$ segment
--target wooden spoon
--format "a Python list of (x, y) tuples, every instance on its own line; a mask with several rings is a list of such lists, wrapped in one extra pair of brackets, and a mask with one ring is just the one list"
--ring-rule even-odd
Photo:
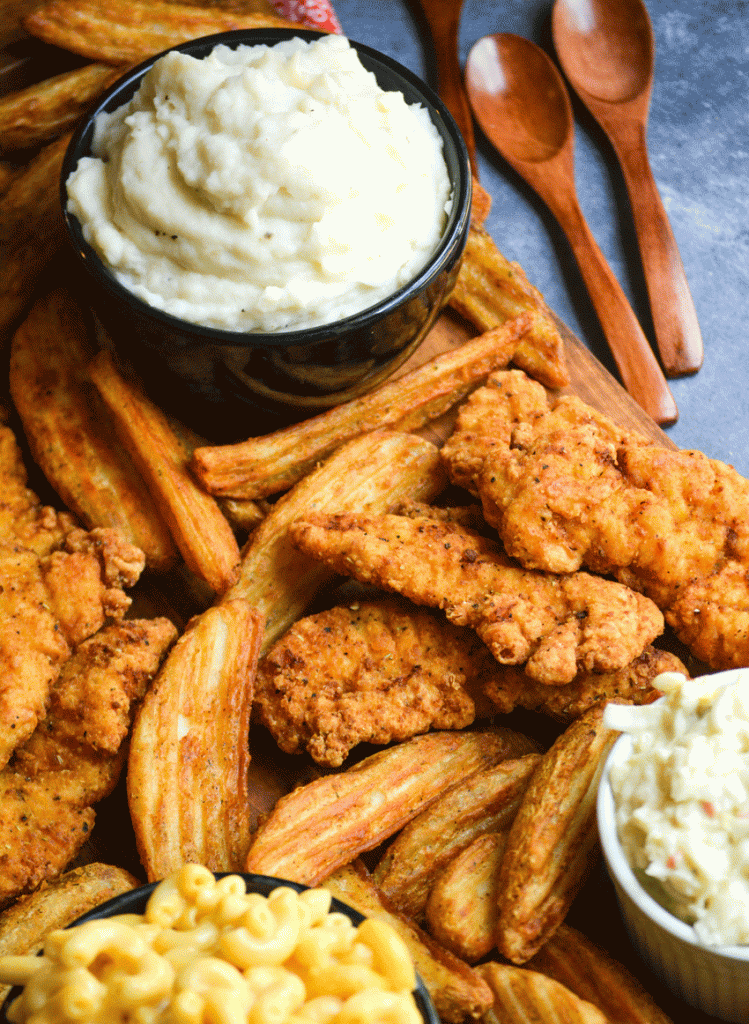
[(455, 120), (467, 146), (473, 176), (478, 178), (472, 115), (464, 87), (458, 56), (458, 39), (460, 16), (463, 0), (416, 0), (429, 27), (438, 70), (438, 93)]
[(502, 33), (483, 37), (471, 49), (466, 66), (467, 91), (473, 111), (485, 134), (514, 169), (535, 189), (559, 221), (569, 241), (626, 389), (644, 410), (660, 425), (676, 422), (678, 410), (658, 362), (623, 291), (593, 237), (580, 208), (574, 184), (573, 121), (570, 99), (559, 71), (544, 51), (524, 37)]
[(607, 134), (620, 161), (631, 203), (649, 296), (657, 344), (667, 376), (679, 376), (697, 371), (703, 362), (703, 346), (699, 324), (679, 251), (648, 161), (646, 133), (654, 73), (655, 42), (651, 22), (642, 0), (555, 0), (552, 17), (553, 40), (560, 63), (573, 88)]

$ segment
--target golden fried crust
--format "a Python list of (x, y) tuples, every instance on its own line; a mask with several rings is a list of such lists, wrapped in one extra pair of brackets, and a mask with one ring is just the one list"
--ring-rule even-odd
[(663, 630), (662, 617), (653, 603), (619, 584), (583, 573), (557, 576), (522, 570), (509, 560), (496, 543), (455, 525), (390, 515), (351, 514), (301, 516), (290, 528), (290, 537), (301, 549), (337, 571), (408, 597), (416, 603), (441, 608), (452, 623), (473, 627), (500, 663), (526, 665), (526, 673), (539, 681), (554, 684), (570, 682), (581, 668), (593, 671), (610, 671), (623, 667)]
[(0, 425), (0, 542), (19, 544), (41, 556), (48, 554), (62, 544), (65, 535), (73, 525), (71, 517), (64, 513), (58, 513), (49, 506), (43, 506), (34, 492), (27, 487), (27, 474), (14, 433), (10, 428)]
[(141, 697), (177, 631), (167, 619), (135, 620), (104, 627), (97, 635), (84, 642), (64, 666), (52, 695), (50, 712), (24, 746), (16, 751), (12, 761), (0, 775), (0, 903), (61, 872), (85, 841), (93, 825), (94, 813), (90, 806), (108, 794), (116, 783), (124, 757), (123, 743), (130, 726), (133, 702)]
[(54, 616), (48, 607), (48, 593), (41, 576), (38, 558), (32, 551), (3, 544), (0, 548), (0, 769), (7, 763), (14, 748), (30, 736), (44, 712), (50, 688), (70, 650)]
[(382, 744), (407, 738), (430, 728), (461, 729), (474, 720), (474, 703), (464, 687), (468, 677), (474, 678), (492, 657), (471, 632), (456, 629), (432, 613), (393, 599), (334, 608), (298, 621), (261, 661), (256, 684), (255, 701), (259, 716), (284, 751), (294, 753), (305, 748), (320, 765), (340, 766), (350, 751), (360, 741)]
[(571, 573), (584, 566), (596, 572), (608, 573), (652, 599), (663, 611), (667, 621), (697, 657), (717, 669), (749, 665), (749, 482), (731, 467), (695, 451), (673, 451), (617, 426), (575, 397), (565, 396), (541, 409), (510, 402), (508, 395), (535, 393), (536, 385), (512, 373), (498, 373), (473, 401), (489, 426), (476, 442), (468, 428), (451, 439), (452, 448), (460, 453), (456, 471), (471, 463), (473, 486), (480, 496), (487, 521), (496, 527), (507, 552), (528, 568)]
[(554, 687), (533, 682), (523, 671), (511, 666), (505, 666), (502, 672), (483, 677), (483, 697), (492, 704), (496, 712), (507, 713), (517, 707), (543, 713), (564, 723), (578, 717), (591, 707), (614, 700), (640, 705), (650, 703), (662, 695), (651, 683), (660, 672), (678, 672), (688, 676), (689, 672), (677, 656), (648, 645), (640, 656), (623, 668), (614, 672), (600, 673), (580, 672), (571, 683)]

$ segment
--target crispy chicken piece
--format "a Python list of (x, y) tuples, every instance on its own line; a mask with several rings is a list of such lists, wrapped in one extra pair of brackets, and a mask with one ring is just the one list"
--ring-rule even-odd
[(259, 716), (284, 751), (291, 754), (305, 748), (320, 765), (340, 766), (354, 745), (364, 741), (379, 744), (405, 739), (430, 729), (462, 729), (474, 721), (475, 705), (464, 686), (468, 677), (494, 659), (471, 631), (456, 629), (427, 610), (414, 608), (406, 602), (391, 599), (374, 602), (357, 602), (348, 607), (337, 607), (300, 620), (278, 641), (261, 662), (256, 680), (255, 701)]
[(133, 587), (145, 566), (145, 557), (142, 551), (125, 540), (118, 530), (107, 528), (96, 528), (90, 531), (76, 528), (66, 535), (63, 550), (54, 552), (42, 559), (40, 565), (50, 605), (59, 622), (64, 635), (73, 647), (96, 632), (107, 619), (121, 619), (131, 604), (131, 599), (124, 592), (124, 587)]
[(48, 554), (60, 546), (66, 533), (71, 529), (74, 520), (66, 513), (59, 513), (51, 507), (42, 505), (35, 493), (27, 487), (27, 474), (14, 433), (9, 427), (0, 424), (0, 542), (20, 544), (41, 556)]
[(0, 769), (6, 764), (14, 748), (30, 736), (43, 714), (50, 689), (70, 651), (56, 618), (48, 607), (48, 594), (42, 578), (38, 559), (34, 552), (18, 546), (2, 544), (0, 551)]
[(575, 397), (564, 396), (551, 403), (540, 399), (539, 386), (517, 371), (494, 374), (489, 385), (470, 399), (445, 456), (449, 470), (459, 482), (469, 476), (481, 498), (487, 520), (496, 526), (507, 552), (528, 568), (575, 573), (582, 565), (596, 572), (608, 573), (657, 602), (667, 621), (694, 655), (716, 669), (749, 666), (749, 482), (729, 466), (695, 451), (672, 451), (634, 433), (624, 431)]
[(65, 547), (39, 559), (34, 552), (19, 545), (0, 544), (0, 756), (0, 769), (6, 764), (13, 750), (29, 737), (44, 713), (49, 692), (63, 664), (77, 645), (97, 631), (107, 619), (121, 619), (131, 602), (122, 588), (134, 584), (144, 565), (142, 551), (123, 541), (115, 530), (85, 531), (75, 528), (64, 539)]
[(613, 673), (579, 673), (571, 683), (552, 687), (533, 681), (518, 667), (499, 664), (473, 630), (452, 625), (439, 614), (398, 599), (384, 598), (339, 606), (300, 620), (277, 642), (259, 666), (255, 692), (255, 712), (284, 752), (296, 753), (306, 749), (319, 764), (339, 767), (358, 742), (383, 744), (433, 729), (465, 728), (477, 717), (510, 712), (515, 706), (542, 712), (564, 722), (583, 713), (589, 706), (612, 698), (646, 704), (662, 694), (651, 685), (659, 671), (687, 671), (677, 657), (649, 647), (629, 665)]
[(662, 692), (653, 686), (654, 678), (662, 672), (677, 672), (689, 676), (687, 669), (676, 655), (662, 651), (648, 645), (642, 654), (625, 667), (614, 672), (598, 673), (581, 672), (571, 683), (550, 687), (533, 681), (519, 669), (513, 666), (503, 666), (500, 672), (482, 678), (482, 697), (492, 705), (494, 713), (508, 713), (516, 707), (543, 713), (562, 723), (566, 723), (580, 716), (592, 706), (613, 700), (640, 705), (650, 703), (662, 696)]
[(125, 542), (117, 531), (105, 529), (87, 532), (77, 527), (71, 516), (42, 505), (35, 493), (27, 487), (26, 470), (13, 431), (0, 424), (0, 769), (6, 765), (13, 750), (30, 736), (45, 711), (49, 691), (61, 667), (77, 644), (92, 634), (109, 618), (120, 619), (131, 603), (122, 588), (134, 585), (145, 565), (141, 550)]
[(148, 620), (135, 620), (109, 625), (84, 642), (63, 667), (51, 693), (49, 713), (0, 774), (0, 904), (61, 872), (86, 840), (95, 820), (92, 805), (111, 792), (119, 776), (125, 756), (123, 744), (130, 727), (134, 702), (140, 699), (177, 631), (167, 618)]
[(496, 543), (454, 524), (389, 515), (347, 514), (333, 515), (311, 514), (292, 523), (290, 537), (303, 551), (341, 573), (403, 595), (420, 604), (441, 608), (453, 624), (472, 626), (499, 661), (505, 664), (525, 664), (525, 671), (532, 679), (551, 684), (571, 682), (579, 670), (614, 671), (629, 663), (663, 630), (663, 618), (653, 602), (619, 584), (583, 573), (557, 576), (524, 570), (511, 562)]

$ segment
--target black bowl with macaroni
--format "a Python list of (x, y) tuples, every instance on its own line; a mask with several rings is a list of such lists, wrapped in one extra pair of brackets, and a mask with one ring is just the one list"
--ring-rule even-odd
[[(144, 915), (149, 901), (157, 887), (164, 883), (151, 883), (121, 894), (83, 915), (71, 924), (69, 928), (97, 921), (110, 919), (125, 915)], [(299, 894), (310, 892), (309, 887), (293, 882), (263, 875), (214, 873), (213, 877), (218, 885), (221, 881), (241, 879), (244, 883), (246, 894), (258, 894), (266, 898), (277, 889), (290, 889)], [(424, 1024), (439, 1024), (439, 1018), (427, 990), (417, 973), (415, 987), (412, 994), (418, 1015)], [(330, 902), (329, 912), (345, 915), (357, 929), (366, 918), (356, 910), (333, 897)], [(7, 1014), (10, 1005), (24, 990), (19, 986), (14, 986), (0, 1008), (0, 1024), (10, 1024)], [(194, 870), (195, 866), (191, 865), (179, 870), (183, 872)], [(116, 942), (116, 937), (108, 936), (107, 941)], [(164, 897), (164, 903), (170, 899), (170, 893)], [(176, 873), (167, 882), (171, 882), (177, 877)]]
[[(232, 434), (241, 423), (240, 433), (249, 434), (253, 410), (287, 423), (313, 414), (372, 389), (394, 371), (417, 348), (435, 322), (454, 285), (470, 225), (471, 177), (467, 150), (455, 122), (440, 99), (418, 77), (392, 59), (363, 44), (349, 41), (365, 69), (373, 74), (381, 90), (403, 94), (408, 105), (421, 106), (438, 133), (451, 190), (443, 227), (435, 249), (411, 279), (367, 308), (328, 323), (269, 331), (225, 329), (190, 322), (145, 301), (122, 284), (89, 241), (78, 218), (70, 211), (66, 183), (82, 157), (91, 156), (95, 121), (129, 102), (157, 57), (128, 73), (105, 94), (72, 139), (62, 169), (62, 198), (68, 237), (88, 277), (88, 291), (103, 344), (115, 350), (123, 362), (138, 373), (158, 400), (182, 415), (209, 437)], [(295, 36), (312, 43), (321, 33), (290, 29), (258, 29), (232, 32), (188, 42), (166, 52), (204, 58), (219, 44), (233, 49), (246, 45), (274, 46)]]

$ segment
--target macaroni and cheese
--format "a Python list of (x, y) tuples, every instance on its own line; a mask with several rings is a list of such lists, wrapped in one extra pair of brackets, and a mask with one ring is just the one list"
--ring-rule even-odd
[(11, 1024), (65, 1024), (84, 1021), (95, 1024), (130, 1021), (140, 1024), (382, 1024), (423, 1024), (412, 993), (416, 980), (410, 956), (400, 937), (386, 924), (369, 918), (356, 927), (347, 915), (330, 911), (331, 894), (322, 888), (300, 892), (280, 885), (267, 896), (246, 892), (244, 880), (236, 874), (217, 879), (204, 867), (189, 864), (158, 885), (150, 896), (144, 915), (129, 914), (97, 919), (48, 935), (42, 956), (0, 956), (0, 981), (24, 986), (22, 994), (12, 1002), (8, 1015)]

